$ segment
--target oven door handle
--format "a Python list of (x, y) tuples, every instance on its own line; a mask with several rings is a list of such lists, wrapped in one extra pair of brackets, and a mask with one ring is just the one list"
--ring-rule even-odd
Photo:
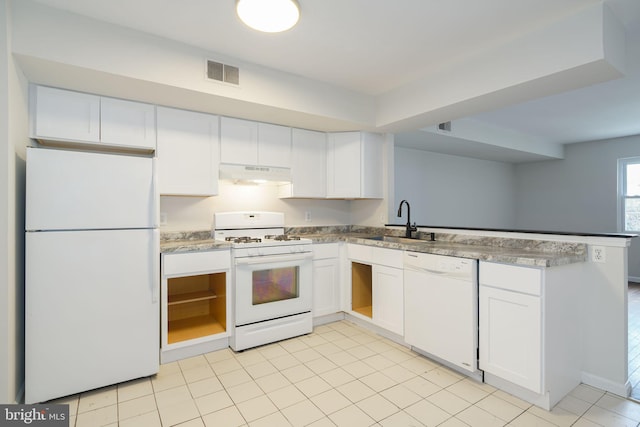
[(275, 262), (282, 262), (297, 261), (311, 259), (313, 255), (312, 251), (307, 253), (303, 253), (291, 255), (260, 256), (249, 257), (245, 258), (236, 258), (235, 261), (236, 264), (249, 265), (261, 264)]

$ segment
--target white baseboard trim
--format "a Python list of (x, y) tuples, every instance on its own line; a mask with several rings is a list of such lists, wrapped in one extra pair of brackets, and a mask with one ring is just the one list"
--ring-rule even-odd
[(629, 276), (628, 279), (628, 281), (636, 283), (640, 283), (640, 277), (633, 276)]
[(345, 317), (344, 312), (338, 312), (336, 313), (322, 316), (314, 317), (313, 320), (313, 327), (318, 326), (339, 321), (344, 320)]
[(597, 376), (586, 372), (582, 372), (581, 377), (582, 383), (586, 384), (617, 395), (626, 398), (631, 394), (631, 384), (628, 380), (624, 383), (614, 382), (608, 379)]
[(221, 350), (229, 347), (229, 337), (225, 337), (186, 346), (161, 351), (160, 358), (160, 363), (163, 364), (169, 363), (180, 360), (215, 351)]

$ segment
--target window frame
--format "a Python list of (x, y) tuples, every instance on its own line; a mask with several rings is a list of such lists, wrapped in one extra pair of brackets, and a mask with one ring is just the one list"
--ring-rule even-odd
[(636, 156), (634, 157), (622, 158), (618, 159), (618, 227), (618, 231), (622, 233), (640, 233), (640, 230), (629, 230), (625, 228), (625, 212), (626, 200), (631, 199), (640, 199), (640, 195), (636, 196), (631, 196), (627, 195), (627, 178), (626, 169), (629, 164), (636, 164), (640, 165), (640, 156)]

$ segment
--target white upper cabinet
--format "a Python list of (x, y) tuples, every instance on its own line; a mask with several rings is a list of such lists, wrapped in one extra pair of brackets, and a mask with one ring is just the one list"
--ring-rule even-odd
[(226, 117), (221, 117), (220, 122), (220, 162), (233, 164), (258, 165), (258, 127), (256, 122)]
[(265, 123), (258, 123), (258, 165), (288, 168), (291, 167), (292, 131), (293, 130), (289, 127)]
[(326, 198), (326, 133), (293, 128), (292, 133), (291, 170), (291, 183), (280, 186), (280, 197), (317, 198)]
[(221, 117), (221, 163), (278, 167), (290, 168), (291, 163), (291, 128), (282, 126), (226, 117)]
[(46, 87), (36, 86), (31, 86), (30, 90), (31, 124), (31, 137), (36, 139), (78, 141), (100, 143), (100, 97), (98, 96)]
[(363, 132), (340, 132), (328, 134), (327, 159), (327, 198), (383, 198), (382, 186), (383, 142), (381, 135)]
[(61, 144), (87, 144), (149, 152), (153, 152), (156, 147), (155, 105), (102, 97), (94, 95), (34, 85), (31, 89), (30, 100), (30, 136), (44, 143), (49, 142)]
[(219, 120), (218, 116), (162, 107), (157, 107), (157, 137), (158, 187), (161, 195), (213, 196), (218, 194), (218, 184)]
[(156, 137), (155, 106), (153, 105), (117, 99), (101, 97), (101, 143), (110, 145), (129, 146), (146, 149), (153, 151), (156, 147)]

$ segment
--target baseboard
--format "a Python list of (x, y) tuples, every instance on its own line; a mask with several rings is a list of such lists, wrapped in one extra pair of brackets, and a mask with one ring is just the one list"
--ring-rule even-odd
[(629, 275), (628, 280), (629, 282), (640, 283), (640, 277), (630, 276)]
[(379, 335), (392, 341), (405, 347), (410, 348), (410, 346), (404, 341), (404, 337), (394, 333), (382, 328), (375, 325), (369, 321), (353, 315), (350, 313), (344, 313), (345, 320), (355, 324), (371, 331)]
[(313, 325), (314, 327), (339, 321), (344, 320), (345, 317), (344, 312), (338, 312), (336, 313), (330, 314), (322, 316), (314, 317), (313, 320)]
[(229, 337), (225, 337), (177, 348), (161, 351), (160, 358), (160, 363), (164, 364), (207, 353), (224, 349), (229, 347)]
[(594, 387), (617, 395), (626, 398), (631, 394), (631, 384), (628, 380), (624, 383), (619, 383), (588, 373), (582, 371), (581, 378), (583, 384), (589, 385)]

